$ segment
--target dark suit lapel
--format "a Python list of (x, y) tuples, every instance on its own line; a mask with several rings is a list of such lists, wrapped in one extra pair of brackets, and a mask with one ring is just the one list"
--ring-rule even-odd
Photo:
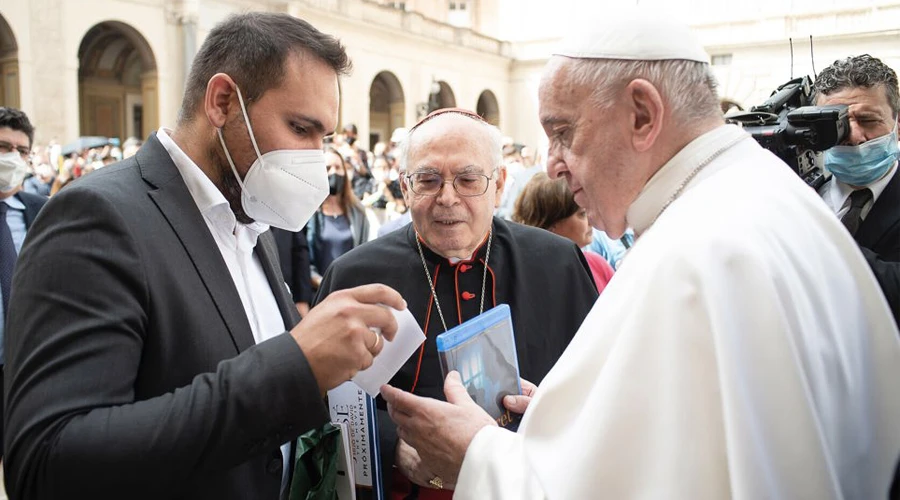
[(26, 204), (26, 208), (24, 211), (25, 226), (27, 230), (30, 228), (37, 214), (36, 212), (32, 210)]
[(254, 250), (260, 261), (268, 282), (273, 292), (286, 329), (291, 330), (300, 320), (296, 307), (288, 293), (279, 262), (278, 251), (272, 231), (267, 231), (259, 236), (256, 246)]
[(18, 199), (25, 207), (23, 212), (26, 229), (30, 228), (33, 222), (37, 216), (47, 199), (45, 198), (41, 199), (40, 202), (35, 202), (35, 197), (29, 198), (21, 196), (21, 192), (13, 196)]
[(206, 287), (228, 329), (237, 350), (241, 352), (255, 344), (248, 318), (228, 269), (212, 235), (174, 163), (154, 133), (136, 155), (144, 179), (156, 188), (149, 191), (149, 195), (167, 220), (180, 240)]
[(900, 170), (896, 170), (890, 181), (876, 201), (873, 207), (862, 223), (855, 237), (859, 244), (870, 249), (878, 245), (881, 237), (888, 233), (888, 229), (900, 220)]

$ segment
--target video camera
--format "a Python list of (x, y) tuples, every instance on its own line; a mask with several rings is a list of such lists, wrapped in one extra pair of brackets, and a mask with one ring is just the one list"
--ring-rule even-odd
[(731, 113), (725, 117), (728, 122), (741, 125), (759, 144), (779, 157), (809, 185), (818, 190), (828, 179), (817, 159), (816, 153), (840, 144), (850, 132), (847, 105), (810, 106), (812, 80), (807, 76), (790, 80), (778, 87), (764, 103), (754, 107), (748, 112)]

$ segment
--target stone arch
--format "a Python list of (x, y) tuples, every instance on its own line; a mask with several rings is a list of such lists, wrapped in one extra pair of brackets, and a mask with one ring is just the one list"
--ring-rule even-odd
[(0, 14), (0, 106), (19, 108), (21, 107), (19, 90), (20, 88), (19, 78), (18, 47), (13, 31), (4, 17)]
[(85, 136), (103, 136), (124, 139), (131, 137), (142, 139), (159, 127), (159, 106), (157, 64), (151, 48), (145, 37), (132, 26), (118, 21), (107, 21), (96, 24), (88, 30), (82, 39), (78, 52), (79, 70), (80, 135)]
[(433, 109), (451, 108), (456, 107), (456, 100), (454, 92), (448, 83), (444, 81), (438, 81), (439, 89), (436, 101), (437, 106)]
[(368, 148), (371, 150), (377, 142), (387, 142), (390, 138), (392, 131), (397, 128), (405, 126), (405, 98), (402, 86), (396, 75), (389, 71), (385, 70), (378, 73), (374, 78), (370, 86), (369, 95), (369, 141)]
[(484, 90), (479, 96), (476, 107), (476, 111), (484, 120), (493, 125), (499, 127), (500, 121), (499, 105), (495, 94), (490, 90)]

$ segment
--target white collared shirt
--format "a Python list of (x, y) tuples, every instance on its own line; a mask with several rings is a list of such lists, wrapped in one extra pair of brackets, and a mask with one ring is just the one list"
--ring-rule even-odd
[[(286, 328), (273, 293), (258, 257), (254, 251), (259, 235), (269, 229), (268, 225), (257, 222), (246, 224), (239, 224), (225, 197), (199, 167), (180, 148), (169, 136), (165, 128), (160, 128), (156, 136), (169, 154), (179, 171), (194, 201), (201, 212), (224, 260), (237, 290), (249, 322), (255, 342), (259, 343), (284, 333)], [(283, 466), (282, 490), (286, 485), (289, 468), (290, 442), (281, 446)]]
[(194, 201), (199, 208), (225, 262), (243, 304), (256, 344), (285, 332), (285, 325), (259, 259), (253, 252), (260, 234), (269, 229), (268, 225), (256, 222), (249, 224), (239, 224), (225, 197), (199, 167), (180, 148), (169, 136), (164, 128), (160, 128), (157, 137), (170, 155), (179, 171)]
[(2, 201), (8, 205), (7, 218), (7, 223), (10, 229), (17, 254), (21, 252), (21, 250), (27, 230), (26, 226), (24, 213), (26, 209), (24, 203), (14, 196), (11, 196)]
[[(827, 183), (820, 191), (820, 195), (832, 211), (840, 218), (850, 209), (850, 202), (849, 197), (855, 189), (849, 185), (832, 177), (832, 182)], [(861, 214), (861, 219), (865, 219), (879, 197), (898, 170), (898, 164), (896, 161), (887, 174), (877, 181), (865, 187), (872, 191), (872, 199), (864, 205)]]

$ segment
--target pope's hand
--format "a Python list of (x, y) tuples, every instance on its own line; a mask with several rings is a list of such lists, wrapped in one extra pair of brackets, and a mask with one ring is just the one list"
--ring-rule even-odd
[(446, 378), (444, 388), (447, 402), (417, 396), (387, 385), (382, 386), (381, 393), (388, 404), (388, 410), (392, 419), (397, 425), (398, 436), (416, 450), (426, 468), (442, 479), (444, 484), (455, 484), (467, 449), (477, 432), (487, 426), (497, 425), (494, 419), (471, 399), (460, 380), (459, 374), (453, 370)]
[[(398, 442), (395, 455), (395, 463), (399, 471), (412, 482), (422, 487), (433, 488), (435, 486), (429, 483), (436, 475), (424, 463), (417, 450), (401, 439)], [(444, 482), (441, 488), (448, 489), (453, 489), (453, 485)]]
[(515, 396), (508, 396), (504, 397), (503, 402), (504, 406), (511, 412), (519, 414), (524, 414), (536, 392), (537, 388), (534, 384), (524, 379), (519, 378), (523, 394)]

